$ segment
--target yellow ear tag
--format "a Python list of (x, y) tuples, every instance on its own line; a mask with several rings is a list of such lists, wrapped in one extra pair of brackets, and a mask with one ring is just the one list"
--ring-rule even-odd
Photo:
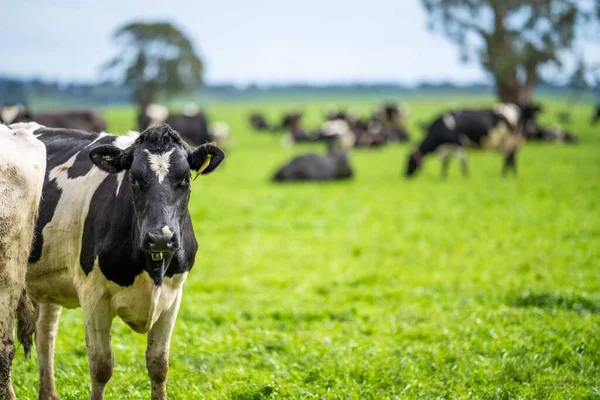
[(211, 154), (208, 154), (206, 158), (201, 166), (196, 173), (196, 174), (193, 179), (195, 181), (198, 176), (209, 166), (212, 156)]

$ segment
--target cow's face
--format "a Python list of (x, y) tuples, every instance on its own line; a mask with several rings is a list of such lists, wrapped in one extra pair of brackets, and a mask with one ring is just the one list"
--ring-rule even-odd
[(150, 128), (140, 135), (132, 146), (124, 150), (111, 145), (101, 146), (89, 152), (92, 162), (101, 169), (110, 173), (117, 173), (128, 169), (129, 185), (138, 227), (140, 248), (149, 260), (158, 263), (169, 261), (180, 246), (181, 228), (184, 219), (188, 217), (188, 206), (191, 189), (190, 184), (193, 170), (205, 174), (214, 170), (224, 160), (224, 153), (213, 144), (206, 144), (196, 148), (191, 148), (184, 144), (178, 134), (167, 125)]
[(419, 168), (421, 164), (421, 159), (422, 157), (420, 152), (416, 151), (409, 155), (407, 168), (406, 172), (406, 176), (409, 177), (413, 176)]

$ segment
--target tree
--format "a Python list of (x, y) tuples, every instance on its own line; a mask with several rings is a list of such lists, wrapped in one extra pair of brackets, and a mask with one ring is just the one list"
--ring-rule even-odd
[(203, 64), (195, 52), (192, 43), (180, 30), (168, 23), (136, 23), (125, 24), (115, 31), (113, 38), (121, 47), (120, 53), (104, 65), (105, 71), (114, 72), (121, 76), (118, 80), (124, 85), (131, 88), (136, 102), (142, 109), (155, 100), (158, 94), (171, 94), (195, 88), (202, 83)]
[(542, 80), (542, 68), (551, 67), (561, 68), (564, 55), (573, 49), (578, 27), (589, 23), (600, 16), (600, 0), (594, 3), (578, 0), (421, 0), (428, 14), (430, 28), (441, 27), (450, 40), (458, 44), (464, 61), (474, 58), (478, 58), (485, 70), (489, 72), (495, 80), (497, 94), (500, 100), (520, 104), (526, 104), (532, 101), (534, 85)]

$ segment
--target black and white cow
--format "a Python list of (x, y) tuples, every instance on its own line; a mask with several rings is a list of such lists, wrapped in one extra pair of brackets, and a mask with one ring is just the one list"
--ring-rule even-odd
[(33, 136), (33, 124), (19, 124), (12, 129), (4, 125), (0, 125), (0, 399), (15, 399), (12, 387), (10, 369), (15, 350), (13, 339), (13, 321), (17, 310), (17, 336), (23, 345), (27, 355), (32, 344), (31, 335), (35, 327), (33, 317), (24, 291), (27, 262), (33, 239), (36, 219), (43, 185), (46, 162), (45, 146)]
[(155, 104), (151, 104), (142, 110), (138, 116), (138, 130), (143, 131), (150, 127), (163, 124), (167, 124), (177, 131), (186, 142), (191, 145), (199, 145), (214, 141), (209, 132), (207, 119), (205, 114), (196, 106), (191, 104), (186, 106), (182, 114), (171, 113), (165, 106)]
[(272, 178), (273, 182), (325, 181), (343, 180), (352, 178), (353, 174), (353, 170), (350, 164), (348, 152), (353, 145), (353, 137), (339, 136), (330, 141), (326, 142), (328, 149), (328, 153), (323, 155), (315, 153), (310, 153), (298, 156), (278, 169)]
[(503, 170), (504, 175), (511, 169), (516, 174), (516, 154), (523, 140), (519, 124), (521, 112), (518, 106), (511, 104), (499, 104), (495, 109), (481, 110), (458, 110), (446, 113), (436, 119), (428, 128), (426, 136), (417, 149), (409, 155), (406, 173), (407, 178), (413, 176), (420, 167), (425, 156), (436, 151), (442, 151), (442, 176), (446, 176), (449, 162), (449, 151), (454, 148), (461, 162), (463, 175), (468, 175), (468, 169), (466, 159), (466, 147), (485, 148), (491, 148), (502, 152), (505, 160)]
[(405, 142), (411, 139), (405, 127), (405, 120), (408, 113), (408, 107), (405, 105), (399, 105), (394, 102), (386, 102), (377, 108), (372, 115), (370, 123), (372, 131), (375, 131), (374, 126), (378, 127), (380, 132), (386, 139), (386, 141), (395, 142)]
[(97, 112), (90, 110), (69, 110), (53, 112), (32, 112), (21, 105), (5, 105), (0, 108), (0, 123), (9, 124), (21, 122), (35, 122), (43, 126), (59, 128), (75, 129), (98, 133), (106, 131), (106, 123)]
[(91, 399), (102, 399), (106, 385), (113, 373), (113, 354), (111, 349), (110, 332), (113, 317), (119, 317), (137, 333), (148, 333), (147, 368), (152, 386), (152, 399), (165, 399), (169, 344), (182, 294), (182, 286), (194, 263), (197, 245), (188, 208), (193, 172), (206, 174), (217, 168), (224, 158), (223, 151), (210, 143), (195, 148), (189, 147), (169, 125), (161, 125), (127, 136), (88, 133), (72, 130), (40, 128), (35, 133), (47, 148), (47, 169), (34, 245), (30, 255), (27, 276), (27, 291), (38, 304), (36, 345), (40, 369), (40, 399), (57, 399), (53, 368), (54, 346), (62, 307), (82, 307), (92, 387)]

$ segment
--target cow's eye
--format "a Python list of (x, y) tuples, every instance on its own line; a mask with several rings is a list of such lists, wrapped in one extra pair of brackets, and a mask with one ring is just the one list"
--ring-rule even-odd
[(180, 186), (185, 187), (185, 186), (189, 186), (190, 182), (190, 176), (186, 176), (180, 183)]

